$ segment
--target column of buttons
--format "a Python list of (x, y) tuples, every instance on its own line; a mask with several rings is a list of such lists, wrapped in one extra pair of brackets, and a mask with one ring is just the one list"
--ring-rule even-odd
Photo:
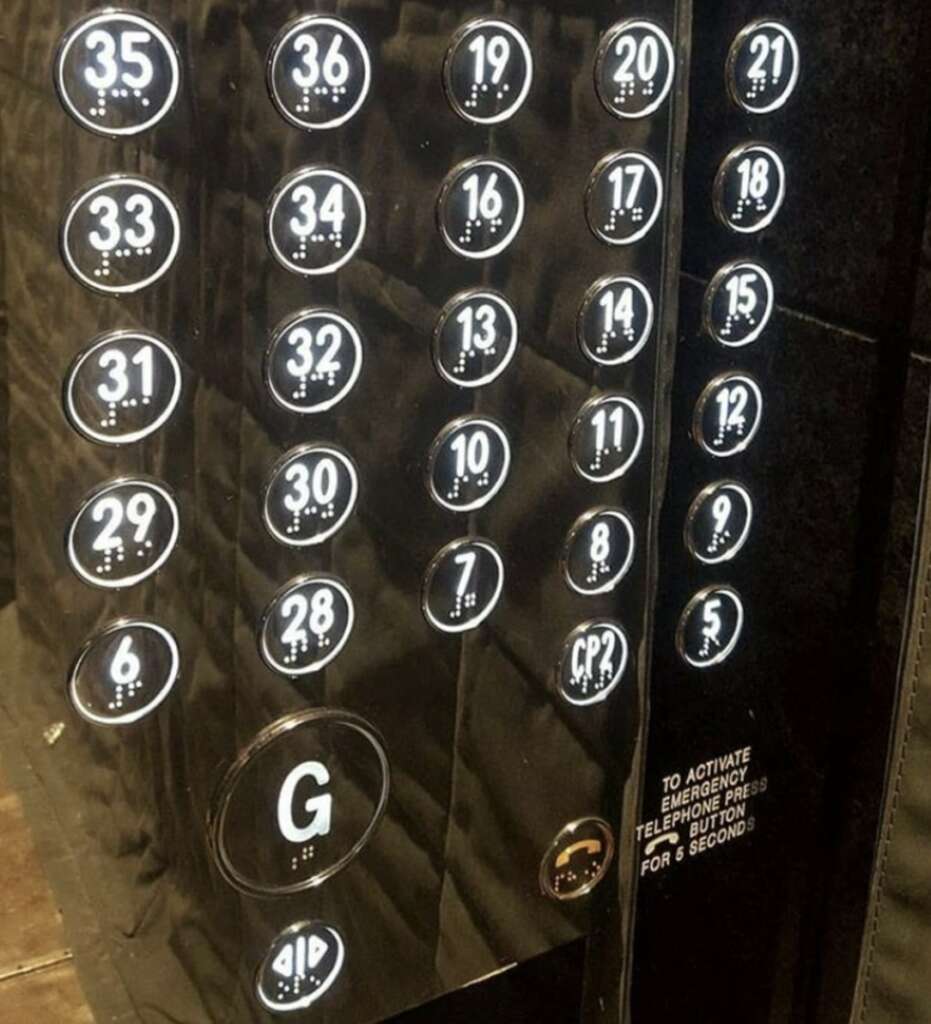
[[(459, 117), (474, 125), (502, 125), (518, 114), (533, 86), (534, 62), (530, 45), (519, 28), (506, 20), (480, 17), (463, 24), (452, 37), (444, 59), (442, 81), (448, 104)], [(525, 189), (517, 170), (504, 160), (480, 154), (452, 167), (439, 188), (436, 207), (437, 228), (444, 243), (454, 255), (471, 262), (490, 260), (508, 250), (520, 233), (526, 209)], [(432, 341), (433, 364), (443, 381), (454, 387), (473, 391), (493, 382), (509, 369), (519, 344), (519, 319), (508, 297), (493, 290), (475, 286), (450, 297), (437, 318)], [(511, 441), (505, 426), (492, 417), (472, 413), (441, 426), (426, 458), (425, 484), (428, 494), (443, 510), (459, 514), (477, 511), (492, 502), (506, 484), (512, 462)], [(498, 547), (486, 537), (463, 536), (442, 546), (425, 570), (422, 587), (422, 611), (428, 623), (439, 632), (455, 634), (475, 629), (493, 613), (504, 589), (504, 563)]]
[[(791, 31), (779, 22), (760, 20), (745, 27), (735, 38), (727, 60), (726, 77), (730, 98), (741, 110), (755, 118), (775, 111), (786, 105), (798, 82), (800, 63), (798, 45)], [(737, 145), (724, 159), (714, 181), (712, 202), (719, 221), (735, 235), (755, 235), (775, 222), (786, 196), (786, 169), (776, 148), (756, 140)], [(703, 332), (719, 352), (735, 355), (761, 342), (774, 310), (775, 288), (768, 270), (756, 260), (742, 259), (725, 264), (713, 277), (706, 291), (702, 310)], [(724, 463), (746, 451), (754, 442), (764, 417), (764, 393), (755, 376), (732, 365), (713, 376), (698, 396), (692, 420), (692, 438), (705, 455)], [(684, 543), (691, 556), (702, 566), (718, 567), (736, 560), (753, 532), (754, 504), (750, 489), (739, 480), (726, 475), (710, 481), (694, 496), (685, 518)], [(686, 604), (677, 627), (676, 644), (681, 657), (691, 666), (702, 670), (726, 661), (737, 647), (744, 627), (745, 610), (741, 596), (729, 582), (715, 582), (702, 586)]]
[[(61, 41), (56, 55), (54, 82), (64, 110), (81, 128), (114, 140), (149, 131), (169, 116), (181, 89), (180, 59), (169, 35), (149, 16), (121, 10), (105, 10), (88, 15), (72, 26)], [(134, 174), (114, 174), (85, 184), (75, 193), (62, 218), (59, 241), (61, 257), (70, 274), (86, 288), (105, 296), (124, 296), (147, 289), (169, 273), (182, 243), (182, 221), (174, 199), (159, 183)], [(63, 387), (63, 404), (70, 424), (86, 441), (116, 447), (135, 444), (155, 434), (170, 420), (183, 391), (181, 363), (171, 343), (149, 331), (125, 328), (92, 339), (73, 361)], [(180, 518), (176, 497), (163, 482), (146, 477), (120, 477), (95, 487), (81, 503), (66, 532), (66, 551), (70, 567), (84, 584), (117, 591), (150, 579), (169, 559), (179, 536)], [(77, 713), (99, 725), (128, 725), (145, 717), (169, 695), (180, 673), (180, 653), (174, 634), (155, 621), (121, 618), (86, 641), (70, 672), (69, 693)]]

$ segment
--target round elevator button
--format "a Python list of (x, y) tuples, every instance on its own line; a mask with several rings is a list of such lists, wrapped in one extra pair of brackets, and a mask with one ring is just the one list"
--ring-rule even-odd
[(144, 478), (124, 478), (112, 481), (94, 490), (84, 501), (71, 522), (66, 541), (68, 559), (73, 570), (86, 583), (106, 589), (119, 589), (134, 585), (153, 575), (169, 558), (175, 546), (179, 531), (179, 515), (175, 498), (163, 484)]
[(724, 266), (713, 277), (706, 290), (703, 306), (703, 326), (707, 333), (720, 344), (732, 348), (742, 347), (755, 341), (767, 327), (774, 309), (774, 285), (769, 273), (760, 264), (744, 261), (735, 261)]
[(459, 633), (474, 629), (492, 614), (501, 596), (504, 582), (504, 565), (498, 548), (487, 539), (466, 537), (454, 541), (444, 547), (434, 558), (426, 572), (422, 592), (422, 606), (425, 617), (431, 626), (442, 632)]
[(167, 273), (179, 252), (181, 231), (179, 214), (174, 202), (162, 188), (144, 178), (125, 175), (113, 175), (93, 182), (80, 190), (71, 201), (63, 219), (60, 234), (60, 248), (65, 265), (71, 274), (88, 288), (106, 294), (130, 294), (146, 288)]
[(606, 276), (595, 282), (585, 295), (577, 317), (577, 337), (582, 352), (591, 360), (599, 365), (614, 366), (629, 362), (637, 356), (649, 339), (654, 324), (654, 304), (651, 294), (644, 284), (635, 278), (626, 276)]
[(595, 65), (595, 85), (600, 101), (608, 112), (619, 118), (626, 119), (646, 117), (658, 110), (669, 94), (675, 71), (675, 58), (671, 42), (665, 31), (655, 23), (640, 19), (629, 19), (619, 23), (606, 32), (599, 47)]
[(442, 507), (455, 512), (474, 511), (487, 505), (502, 488), (507, 479), (511, 462), (511, 448), (508, 435), (500, 424), (491, 418), (471, 415), (454, 420), (441, 430), (429, 452), (427, 474), (428, 488), (432, 498)]
[(302, 676), (317, 672), (333, 661), (346, 645), (353, 628), (355, 617), (354, 603), (346, 585), (336, 577), (324, 574), (301, 576), (290, 582), (274, 596), (264, 614), (259, 632), (259, 647), (262, 658), (272, 670), (288, 676)]
[(87, 439), (104, 444), (121, 445), (136, 442), (154, 433), (169, 420), (177, 405), (181, 392), (182, 380), (180, 363), (174, 349), (161, 339), (146, 332), (126, 330), (106, 334), (92, 342), (76, 359), (68, 372), (64, 392), (65, 410), (72, 425)]
[(542, 859), (539, 874), (539, 881), (542, 892), (551, 898), (562, 901), (577, 899), (591, 892), (605, 877), (613, 858), (615, 845), (612, 830), (604, 820), (594, 817), (588, 817), (570, 823), (559, 832)]
[(785, 167), (779, 154), (769, 146), (758, 143), (748, 143), (737, 147), (724, 159), (715, 180), (713, 194), (715, 212), (722, 223), (737, 233), (748, 234), (759, 232), (771, 224), (781, 208), (785, 197), (786, 185)]
[(178, 94), (180, 82), (180, 63), (174, 46), (168, 35), (150, 17), (134, 12), (112, 9), (90, 14), (75, 24), (63, 37), (56, 56), (55, 85), (64, 108), (80, 125), (98, 134), (114, 137), (132, 136), (154, 127), (170, 110)]
[(112, 726), (130, 724), (147, 716), (166, 699), (178, 678), (180, 661), (178, 645), (173, 634), (156, 623), (146, 620), (121, 619), (105, 628), (86, 643), (72, 667), (69, 680), (69, 694), (75, 708), (83, 718), (96, 724)]
[(494, 18), (478, 18), (462, 26), (454, 36), (444, 61), (443, 78), (447, 98), (454, 111), (467, 121), (486, 125), (500, 123), (512, 117), (522, 106), (530, 90), (533, 76), (533, 61), (530, 48), (524, 35), (513, 24)]
[(628, 515), (619, 509), (604, 508), (590, 511), (582, 515), (570, 529), (563, 551), (563, 573), (571, 589), (582, 595), (591, 596), (613, 591), (629, 571), (634, 558), (636, 542), (633, 524)]
[(441, 311), (433, 335), (433, 357), (438, 373), (448, 382), (463, 388), (477, 388), (492, 382), (506, 370), (516, 352), (518, 340), (518, 322), (513, 307), (505, 297), (491, 290), (473, 289), (455, 295)]
[(307, 309), (291, 316), (274, 331), (265, 357), (265, 382), (275, 402), (292, 413), (307, 414), (322, 412), (332, 408), (350, 393), (359, 377), (363, 362), (363, 348), (361, 336), (355, 325), (340, 313), (327, 309)]
[(730, 457), (744, 451), (753, 440), (762, 422), (763, 400), (761, 389), (755, 380), (747, 374), (729, 373), (715, 378), (705, 387), (698, 400), (693, 418), (692, 431), (696, 443), (708, 454), (720, 458)]
[(281, 1014), (305, 1010), (324, 996), (337, 980), (341, 972), (345, 958), (345, 945), (339, 932), (334, 928), (321, 922), (306, 921), (293, 924), (280, 933), (271, 944), (256, 973), (255, 984), (256, 996), (263, 1007), (271, 1012)]
[(609, 619), (600, 619), (583, 623), (572, 631), (564, 644), (557, 672), (557, 685), (560, 695), (570, 704), (581, 707), (597, 704), (607, 699), (623, 677), (629, 660), (629, 643), (625, 632), (619, 624)]
[(798, 81), (800, 66), (799, 48), (794, 35), (787, 26), (775, 21), (757, 20), (743, 28), (732, 43), (727, 62), (727, 77), (728, 89), (734, 102), (745, 111), (752, 114), (766, 114), (777, 110), (785, 105), (795, 90)]
[(462, 162), (448, 174), (441, 188), (437, 205), (437, 222), (444, 241), (453, 252), (468, 259), (485, 259), (503, 252), (515, 239), (523, 223), (525, 208), (524, 188), (516, 172), (508, 163), (488, 157), (480, 157)]
[(718, 564), (732, 560), (743, 548), (749, 536), (753, 519), (753, 504), (750, 494), (743, 485), (734, 481), (719, 481), (706, 486), (694, 499), (687, 515), (685, 531), (685, 544), (690, 553), (703, 564)]
[(318, 886), (347, 866), (370, 840), (384, 814), (389, 792), (389, 764), (382, 740), (370, 724), (353, 714), (333, 709), (314, 709), (291, 714), (266, 727), (241, 753), (219, 784), (208, 824), (211, 852), (224, 879), (239, 891), (252, 896), (289, 896)]
[(570, 457), (574, 468), (583, 479), (596, 483), (607, 482), (624, 476), (635, 462), (642, 448), (645, 430), (643, 417), (637, 404), (630, 398), (620, 395), (604, 395), (588, 400), (581, 408), (574, 421), (569, 440)]
[(681, 616), (676, 635), (676, 644), (681, 657), (690, 665), (697, 668), (706, 668), (722, 663), (732, 654), (740, 638), (744, 622), (744, 610), (742, 601), (736, 590), (728, 586), (711, 586), (702, 590), (689, 601)]
[(311, 13), (292, 22), (281, 31), (270, 49), (267, 64), (267, 85), (274, 104), (284, 118), (297, 127), (309, 130), (331, 129), (343, 125), (357, 113), (365, 101), (371, 84), (371, 67), (368, 51), (358, 32), (343, 19)]
[(655, 162), (645, 154), (635, 151), (622, 151), (608, 154), (594, 167), (585, 195), (585, 208), (589, 226), (594, 235), (606, 244), (614, 246), (628, 246), (644, 238), (655, 224), (661, 212), (664, 194), (662, 176)]
[(263, 519), (267, 529), (280, 543), (293, 547), (303, 547), (321, 544), (340, 530), (355, 509), (359, 490), (358, 473), (354, 462), (341, 448), (329, 444), (317, 443), (300, 446), (284, 454), (272, 468), (264, 493)]
[(271, 195), (266, 212), (266, 234), (269, 247), (276, 260), (289, 271), (304, 276), (313, 276), (333, 273), (348, 262), (359, 248), (365, 234), (367, 214), (364, 198), (355, 182), (341, 171), (321, 166), (311, 166), (298, 169), (285, 177)]

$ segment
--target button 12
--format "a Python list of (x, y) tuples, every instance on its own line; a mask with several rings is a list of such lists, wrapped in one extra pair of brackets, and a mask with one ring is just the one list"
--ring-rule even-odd
[(708, 384), (699, 397), (693, 418), (692, 431), (695, 441), (708, 454), (721, 458), (735, 455), (745, 450), (751, 443), (761, 425), (763, 408), (762, 392), (756, 381), (747, 374), (729, 373), (717, 377)]

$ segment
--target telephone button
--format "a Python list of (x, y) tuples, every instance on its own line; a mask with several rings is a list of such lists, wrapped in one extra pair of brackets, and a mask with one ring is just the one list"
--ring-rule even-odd
[(586, 817), (570, 823), (560, 830), (542, 859), (539, 874), (539, 881), (542, 892), (553, 899), (561, 901), (575, 900), (591, 892), (606, 876), (614, 855), (615, 843), (613, 833), (606, 821), (596, 817)]
[(354, 714), (332, 709), (314, 709), (291, 714), (266, 727), (241, 753), (221, 781), (208, 823), (211, 852), (224, 879), (242, 893), (255, 896), (281, 896), (301, 892), (321, 884), (347, 866), (371, 839), (384, 813), (389, 793), (389, 765), (382, 739), (369, 723)]

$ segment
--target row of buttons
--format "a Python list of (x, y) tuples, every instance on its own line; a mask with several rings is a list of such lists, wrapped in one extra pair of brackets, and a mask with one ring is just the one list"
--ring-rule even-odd
[[(720, 221), (739, 235), (759, 232), (774, 222), (787, 192), (785, 167), (779, 154), (769, 145), (753, 142), (737, 146), (724, 161), (714, 182), (714, 209)], [(704, 331), (725, 348), (740, 349), (756, 342), (767, 328), (774, 308), (774, 284), (765, 268), (752, 261), (737, 261), (726, 265), (713, 276), (705, 295), (702, 312)], [(718, 457), (735, 455), (747, 449), (758, 432), (763, 417), (763, 396), (759, 383), (748, 373), (729, 371), (713, 378), (699, 395), (693, 419), (693, 438), (706, 453)], [(684, 534), (686, 549), (700, 563), (710, 566), (731, 562), (750, 539), (755, 507), (749, 489), (736, 479), (723, 479), (708, 484), (696, 495), (687, 513)], [(676, 640), (680, 655), (691, 667), (707, 668), (724, 662), (738, 646), (746, 615), (740, 593), (727, 583), (705, 586), (689, 600), (680, 618)], [(754, 22), (739, 33), (735, 47), (744, 54), (746, 86), (741, 99), (756, 106), (756, 113), (768, 113), (782, 106), (797, 84), (800, 67), (798, 46), (790, 29), (776, 21)], [(728, 63), (730, 95), (735, 96), (734, 77), (741, 65), (733, 47)]]
[[(141, 14), (115, 10), (94, 13), (75, 24), (62, 40), (56, 60), (55, 83), (66, 111), (86, 129), (109, 136), (130, 136), (151, 129), (170, 111), (180, 91), (181, 65), (173, 42), (154, 20)], [(307, 130), (334, 129), (346, 123), (362, 108), (371, 87), (372, 71), (368, 50), (360, 34), (343, 19), (324, 15), (306, 15), (284, 27), (274, 42), (267, 58), (267, 86), (275, 106), (289, 123)], [(454, 35), (443, 64), (443, 82), (450, 106), (465, 120), (482, 125), (498, 124), (517, 114), (530, 92), (535, 68), (530, 45), (522, 32), (510, 22), (479, 17), (462, 26)], [(608, 113), (623, 119), (640, 118), (656, 112), (668, 96), (676, 67), (671, 40), (661, 27), (648, 20), (626, 19), (604, 34), (597, 53), (594, 71), (595, 92)], [(790, 31), (776, 22), (759, 21), (745, 28), (733, 42), (727, 64), (728, 89), (733, 101), (748, 113), (765, 114), (783, 106), (794, 90), (799, 72), (798, 46)]]

